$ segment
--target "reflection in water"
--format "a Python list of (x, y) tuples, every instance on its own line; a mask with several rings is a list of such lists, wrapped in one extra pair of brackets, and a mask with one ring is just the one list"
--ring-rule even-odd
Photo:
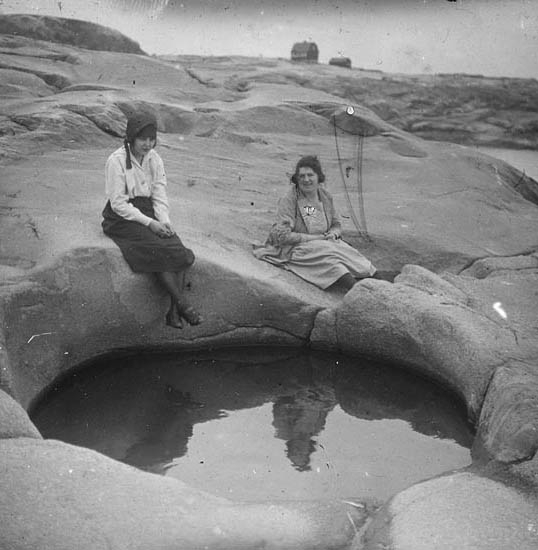
[(310, 388), (303, 388), (292, 395), (277, 397), (273, 407), (273, 425), (276, 429), (275, 436), (280, 439), (286, 441), (287, 456), (295, 468), (300, 471), (310, 470), (310, 458), (316, 447), (313, 437), (319, 434), (323, 430), (328, 413), (337, 405), (333, 389), (322, 386), (317, 386)]
[(193, 435), (193, 425), (195, 421), (191, 411), (204, 407), (203, 404), (194, 401), (189, 393), (184, 393), (168, 384), (164, 389), (162, 397), (160, 401), (162, 405), (151, 419), (151, 424), (146, 424), (146, 436), (140, 439), (126, 450), (125, 455), (122, 460), (126, 463), (152, 472), (159, 473), (165, 469), (167, 464), (176, 457), (186, 455), (188, 439)]
[(328, 481), (333, 496), (350, 496), (348, 490), (385, 498), (414, 481), (468, 464), (471, 438), (462, 407), (438, 387), (408, 373), (360, 359), (318, 353), (273, 349), (243, 349), (175, 356), (147, 355), (104, 361), (67, 379), (34, 409), (32, 417), (43, 435), (94, 449), (139, 468), (156, 473), (174, 475), (205, 490), (240, 498), (285, 498), (319, 498), (328, 494)]

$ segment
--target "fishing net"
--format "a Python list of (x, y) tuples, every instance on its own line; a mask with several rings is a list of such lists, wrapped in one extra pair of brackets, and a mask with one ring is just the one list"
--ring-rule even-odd
[(356, 107), (350, 106), (336, 109), (330, 117), (334, 132), (335, 148), (342, 182), (349, 215), (356, 229), (361, 237), (367, 240), (371, 240), (368, 232), (365, 209), (363, 186), (364, 141), (366, 136), (379, 133), (379, 129), (376, 125), (369, 122), (367, 117), (361, 116)]

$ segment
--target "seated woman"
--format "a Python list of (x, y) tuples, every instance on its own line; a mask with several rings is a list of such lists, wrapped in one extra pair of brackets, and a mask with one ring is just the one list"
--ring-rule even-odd
[(290, 190), (278, 203), (277, 220), (272, 227), (264, 248), (254, 250), (256, 257), (276, 265), (281, 266), (322, 289), (326, 289), (337, 282), (347, 289), (351, 288), (358, 279), (374, 276), (376, 270), (372, 263), (355, 249), (341, 240), (341, 224), (334, 207), (332, 197), (321, 185), (325, 180), (319, 160), (314, 156), (307, 156), (300, 159), (291, 180), (294, 185)]
[(167, 182), (162, 159), (154, 149), (157, 136), (157, 122), (153, 115), (141, 112), (128, 117), (125, 144), (109, 156), (105, 170), (107, 203), (104, 209), (102, 226), (104, 233), (115, 241), (133, 272), (153, 273), (170, 296), (170, 307), (166, 317), (167, 325), (181, 330), (184, 321), (192, 326), (201, 323), (201, 316), (187, 301), (183, 295), (182, 279), (185, 271), (194, 261), (194, 253), (184, 246), (170, 224), (168, 201), (166, 191)]

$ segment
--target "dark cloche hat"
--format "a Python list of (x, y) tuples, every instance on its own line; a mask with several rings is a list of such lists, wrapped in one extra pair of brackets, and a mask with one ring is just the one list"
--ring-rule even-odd
[(150, 113), (146, 112), (138, 112), (128, 117), (126, 132), (126, 138), (128, 142), (132, 143), (139, 133), (145, 128), (149, 126), (153, 126), (157, 131), (157, 121), (154, 115)]

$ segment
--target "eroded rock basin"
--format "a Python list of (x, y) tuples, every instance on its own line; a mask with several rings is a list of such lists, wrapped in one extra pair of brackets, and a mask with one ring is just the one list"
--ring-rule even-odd
[(255, 347), (230, 350), (165, 354), (142, 353), (118, 358), (105, 357), (55, 383), (34, 409), (31, 417), (43, 436), (94, 449), (110, 457), (144, 470), (177, 478), (211, 494), (235, 500), (268, 500), (371, 499), (383, 501), (416, 482), (470, 465), (472, 436), (462, 402), (430, 382), (400, 369), (361, 358), (303, 350)]
[[(4, 420), (0, 452), (0, 510), (7, 511), (1, 525), (4, 545), (10, 548), (67, 548), (147, 548), (158, 542), (162, 548), (258, 548), (293, 549), (362, 548), (390, 547), (431, 550), (430, 538), (442, 536), (443, 544), (435, 547), (452, 550), (454, 535), (474, 545), (466, 547), (506, 550), (517, 539), (515, 547), (536, 550), (536, 534), (531, 528), (536, 514), (535, 438), (534, 433), (536, 375), (525, 356), (533, 341), (516, 321), (517, 338), (489, 313), (472, 307), (481, 289), (481, 279), (437, 275), (418, 266), (406, 265), (394, 283), (366, 279), (343, 297), (315, 291), (283, 273), (258, 273), (258, 263), (241, 264), (241, 273), (222, 258), (201, 258), (193, 269), (191, 293), (194, 303), (215, 313), (201, 326), (178, 331), (162, 328), (165, 301), (146, 278), (130, 274), (115, 249), (83, 250), (63, 259), (49, 270), (36, 273), (31, 283), (12, 286), (5, 298), (5, 350), (2, 367), (3, 384), (14, 399), (0, 392)], [(43, 439), (24, 411), (56, 380), (103, 353), (157, 349), (183, 355), (194, 350), (248, 345), (310, 347), (352, 356), (355, 367), (365, 354), (389, 364), (405, 362), (405, 371), (423, 374), (460, 397), (477, 432), (472, 451), (478, 442), (492, 467), (473, 461), (472, 466), (432, 477), (428, 473), (383, 503), (383, 507), (353, 498), (298, 500), (258, 499), (238, 501), (196, 488), (183, 478), (146, 473), (94, 451), (51, 439)], [(350, 403), (360, 403), (364, 397), (356, 387)], [(235, 412), (230, 404), (220, 403), (215, 408)], [(153, 301), (141, 305), (140, 296), (152, 295)], [(245, 280), (246, 267), (259, 276)], [(353, 411), (340, 397), (338, 406)], [(172, 379), (171, 387), (187, 393)], [(272, 413), (273, 401), (263, 396)], [(129, 422), (137, 408), (129, 407)], [(511, 312), (510, 302), (503, 299), (507, 311)], [(389, 402), (399, 402), (394, 391)], [(280, 458), (289, 462), (281, 448)]]

